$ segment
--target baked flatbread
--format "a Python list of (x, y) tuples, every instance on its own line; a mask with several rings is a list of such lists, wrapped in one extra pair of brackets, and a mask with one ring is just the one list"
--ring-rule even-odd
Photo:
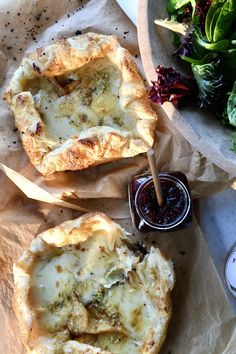
[(51, 174), (57, 171), (72, 170), (80, 170), (106, 162), (137, 155), (147, 151), (152, 145), (156, 116), (149, 103), (144, 85), (138, 73), (133, 59), (129, 52), (120, 46), (116, 37), (90, 33), (66, 39), (60, 39), (54, 44), (38, 49), (24, 58), (20, 66), (16, 71), (9, 85), (6, 96), (15, 117), (15, 123), (20, 133), (23, 145), (32, 164), (44, 175)]
[(164, 258), (158, 249), (152, 247), (146, 255), (141, 253), (131, 245), (124, 230), (105, 215), (100, 213), (91, 213), (74, 220), (65, 222), (38, 235), (29, 248), (14, 265), (14, 279), (15, 283), (14, 308), (19, 321), (21, 331), (25, 345), (30, 353), (87, 353), (108, 353), (119, 354), (158, 353), (165, 338), (168, 324), (171, 314), (170, 292), (174, 283), (174, 274), (172, 262)]

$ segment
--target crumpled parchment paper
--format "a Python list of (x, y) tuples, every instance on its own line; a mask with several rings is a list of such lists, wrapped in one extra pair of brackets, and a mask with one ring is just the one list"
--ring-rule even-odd
[[(235, 354), (236, 342), (236, 321), (226, 299), (224, 291), (209, 255), (199, 227), (195, 222), (191, 230), (170, 234), (141, 235), (134, 231), (130, 219), (122, 220), (130, 217), (126, 198), (128, 181), (132, 175), (142, 172), (148, 167), (145, 155), (119, 161), (80, 172), (64, 172), (45, 178), (41, 176), (29, 162), (20, 142), (18, 133), (14, 128), (14, 120), (6, 103), (2, 97), (15, 69), (19, 66), (24, 52), (29, 52), (37, 47), (50, 43), (59, 36), (72, 36), (79, 30), (83, 32), (94, 31), (106, 34), (116, 34), (124, 47), (128, 48), (135, 57), (142, 74), (142, 70), (137, 41), (136, 29), (113, 0), (33, 0), (29, 1), (23, 0), (8, 1), (0, 0), (0, 29), (1, 33), (0, 52), (0, 82), (1, 86), (0, 125), (0, 188), (0, 319), (0, 353), (19, 354), (24, 353), (18, 327), (12, 308), (13, 281), (12, 276), (12, 264), (22, 253), (37, 233), (80, 215), (80, 209), (104, 211), (117, 220), (131, 232), (133, 238), (148, 244), (158, 245), (174, 262), (177, 276), (175, 288), (173, 292), (173, 314), (166, 342), (162, 350), (161, 354)], [(203, 196), (229, 187), (232, 182), (228, 175), (194, 150), (175, 128), (172, 122), (159, 117), (157, 126), (155, 147), (158, 165), (161, 170), (181, 170), (188, 176), (193, 197)], [(38, 200), (33, 201), (25, 196), (22, 191), (30, 198)]]
[[(29, 162), (20, 142), (18, 133), (14, 128), (14, 120), (7, 104), (2, 98), (14, 71), (19, 65), (24, 53), (32, 51), (41, 46), (49, 44), (62, 35), (66, 37), (75, 35), (79, 31), (85, 32), (92, 31), (118, 36), (121, 44), (130, 50), (135, 57), (141, 74), (143, 74), (137, 41), (136, 28), (127, 18), (115, 1), (95, 0), (84, 1), (74, 0), (57, 2), (53, 1), (32, 1), (20, 0), (11, 2), (0, 0), (0, 15), (2, 19), (0, 26), (2, 37), (0, 56), (1, 87), (0, 130), (1, 134), (0, 149), (0, 162), (19, 173), (55, 197), (60, 198), (64, 197), (88, 199), (109, 198), (122, 199), (116, 203), (110, 214), (118, 218), (127, 216), (126, 198), (127, 192), (127, 184), (131, 176), (141, 172), (148, 168), (145, 155), (114, 162), (79, 172), (61, 172), (44, 178)], [(176, 129), (171, 121), (159, 116), (156, 133), (156, 142), (155, 146), (157, 159), (160, 170), (180, 170), (187, 174), (190, 184), (193, 197), (204, 196), (229, 187), (232, 183), (229, 175), (213, 164), (194, 149), (182, 136)], [(10, 197), (11, 191), (4, 187), (9, 184), (5, 177), (0, 175), (0, 187), (4, 185), (0, 198), (0, 203)], [(23, 188), (28, 190), (28, 196), (34, 198), (32, 186), (25, 184)], [(89, 209), (93, 203), (82, 200), (80, 205)], [(39, 195), (42, 201), (46, 201), (43, 191)], [(22, 189), (15, 177), (14, 182)], [(9, 172), (8, 177), (12, 177)], [(96, 206), (101, 203), (96, 202)]]

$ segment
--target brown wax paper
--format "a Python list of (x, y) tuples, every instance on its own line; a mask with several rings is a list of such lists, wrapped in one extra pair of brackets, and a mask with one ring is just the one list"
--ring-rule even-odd
[[(44, 178), (30, 163), (22, 147), (18, 133), (14, 128), (14, 120), (7, 104), (3, 99), (3, 95), (15, 70), (19, 65), (25, 52), (33, 51), (38, 47), (52, 43), (59, 36), (69, 37), (81, 32), (93, 31), (108, 34), (117, 35), (122, 45), (130, 50), (135, 58), (141, 74), (143, 74), (137, 41), (136, 27), (130, 22), (114, 0), (69, 0), (53, 1), (20, 0), (7, 2), (0, 0), (0, 29), (1, 33), (0, 54), (0, 80), (1, 86), (0, 97), (1, 101), (0, 110), (0, 162), (25, 177), (43, 190), (38, 195), (36, 199), (53, 203), (55, 198), (70, 198), (77, 199), (76, 205), (90, 210), (98, 206), (105, 211), (104, 202), (108, 203), (111, 215), (118, 218), (127, 216), (127, 206), (126, 202), (127, 190), (127, 184), (131, 176), (142, 172), (148, 168), (146, 156), (144, 155), (107, 164), (79, 172), (60, 172)], [(203, 196), (229, 187), (232, 183), (230, 176), (212, 163), (195, 150), (191, 146), (174, 127), (173, 123), (163, 116), (159, 116), (156, 132), (156, 140), (155, 147), (159, 170), (180, 170), (187, 174), (190, 184), (193, 197)], [(0, 185), (1, 191), (0, 202), (3, 203), (17, 191), (1, 173), (0, 178)], [(35, 192), (30, 183), (22, 185), (14, 173), (13, 177), (8, 169), (8, 175), (18, 187), (27, 192), (28, 197), (35, 198)], [(51, 194), (51, 198), (45, 198), (44, 190)], [(0, 169), (5, 173), (6, 169), (1, 165)], [(107, 202), (107, 197), (114, 200)]]
[[(136, 30), (114, 0), (90, 0), (86, 1), (74, 0), (18, 0), (10, 1), (0, 0), (0, 29), (1, 33), (0, 52), (0, 82), (1, 86), (0, 127), (0, 272), (0, 353), (19, 354), (24, 352), (16, 320), (12, 308), (13, 281), (12, 274), (12, 264), (22, 253), (37, 233), (80, 215), (80, 210), (101, 210), (107, 212), (111, 217), (120, 219), (119, 222), (130, 232), (133, 239), (142, 241), (147, 245), (157, 245), (174, 261), (176, 272), (176, 285), (172, 295), (174, 308), (167, 339), (161, 353), (166, 354), (235, 354), (236, 340), (235, 319), (226, 299), (224, 291), (209, 255), (199, 227), (194, 223), (192, 229), (166, 235), (141, 235), (134, 231), (130, 219), (121, 219), (129, 216), (127, 201), (127, 183), (131, 175), (140, 173), (147, 168), (146, 156), (138, 156), (132, 159), (126, 159), (80, 172), (65, 172), (46, 177), (41, 176), (29, 162), (20, 142), (18, 133), (14, 128), (14, 119), (2, 97), (15, 70), (19, 65), (24, 53), (51, 42), (59, 36), (73, 36), (79, 30), (83, 32), (94, 31), (106, 34), (114, 34), (118, 36), (122, 45), (130, 50), (135, 57), (141, 73), (142, 69), (138, 50)], [(160, 170), (180, 170), (186, 173), (190, 183), (193, 196), (198, 197), (227, 188), (232, 182), (228, 175), (201, 155), (186, 142), (171, 122), (160, 116), (157, 125), (155, 149)]]

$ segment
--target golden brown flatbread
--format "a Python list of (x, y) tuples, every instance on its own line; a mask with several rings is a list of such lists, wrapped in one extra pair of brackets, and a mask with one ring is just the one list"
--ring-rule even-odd
[(25, 57), (13, 76), (6, 93), (6, 98), (14, 114), (16, 126), (19, 130), (24, 148), (27, 153), (32, 164), (44, 175), (51, 174), (57, 171), (72, 170), (79, 170), (110, 161), (133, 156), (147, 151), (152, 145), (156, 116), (149, 103), (144, 85), (138, 73), (134, 60), (128, 51), (121, 47), (116, 37), (90, 33), (66, 39), (60, 39), (54, 44), (39, 49)]
[(25, 345), (30, 353), (105, 353), (122, 354), (126, 353), (135, 354), (142, 353), (149, 354), (158, 352), (165, 338), (168, 324), (171, 314), (170, 292), (174, 283), (174, 274), (172, 262), (163, 257), (159, 250), (152, 247), (146, 255), (139, 252), (130, 242), (125, 231), (117, 224), (101, 213), (89, 213), (77, 219), (65, 222), (40, 234), (34, 239), (29, 248), (14, 265), (14, 277), (15, 285), (14, 308), (19, 321), (21, 331)]

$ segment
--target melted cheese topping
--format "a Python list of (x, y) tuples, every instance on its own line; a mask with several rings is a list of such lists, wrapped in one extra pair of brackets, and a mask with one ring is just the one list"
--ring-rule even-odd
[[(35, 104), (45, 125), (47, 134), (52, 138), (62, 141), (66, 140), (71, 137), (83, 137), (83, 133), (92, 127), (101, 126), (107, 126), (121, 130), (130, 131), (134, 129), (136, 122), (136, 117), (133, 113), (125, 111), (121, 106), (119, 100), (119, 91), (121, 83), (121, 72), (108, 59), (99, 59), (93, 60), (76, 71), (53, 79), (53, 81), (43, 77), (29, 81), (23, 89), (31, 92), (34, 98)], [(60, 94), (57, 89), (55, 84), (55, 80), (64, 93)]]
[(128, 353), (133, 354), (140, 353), (141, 343), (153, 324), (151, 300), (147, 290), (142, 286), (137, 270), (141, 272), (145, 266), (145, 261), (141, 262), (124, 244), (116, 245), (113, 251), (107, 249), (105, 237), (100, 235), (90, 238), (79, 246), (69, 246), (52, 250), (51, 254), (40, 258), (31, 269), (31, 286), (29, 294), (29, 300), (38, 320), (39, 327), (48, 335), (52, 335), (67, 329), (71, 335), (79, 341), (105, 350), (109, 350), (113, 353)]

